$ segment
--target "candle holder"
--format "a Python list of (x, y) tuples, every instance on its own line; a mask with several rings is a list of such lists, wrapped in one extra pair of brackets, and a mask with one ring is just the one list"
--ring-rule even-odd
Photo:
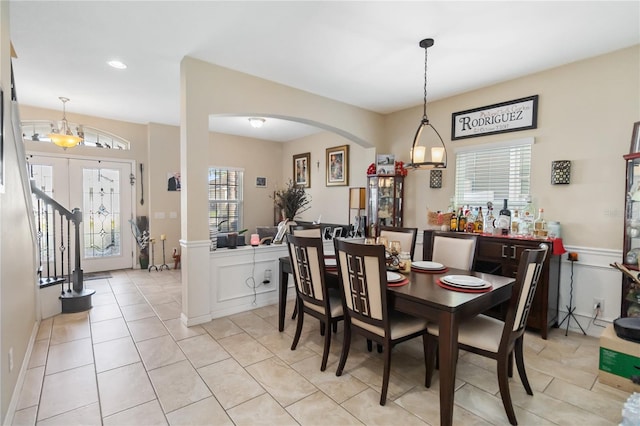
[(148, 268), (148, 272), (151, 272), (152, 269), (154, 269), (158, 272), (158, 268), (155, 264), (155, 253), (154, 249), (155, 243), (155, 239), (151, 239), (150, 241), (151, 247), (151, 264)]
[(170, 270), (170, 268), (168, 264), (166, 264), (165, 249), (165, 242), (166, 238), (162, 238), (162, 255), (163, 263), (160, 267), (160, 271), (164, 270), (162, 269)]

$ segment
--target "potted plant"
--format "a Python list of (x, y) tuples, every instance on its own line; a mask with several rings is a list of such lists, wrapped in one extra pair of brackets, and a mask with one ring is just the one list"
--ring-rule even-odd
[(149, 264), (149, 255), (148, 251), (149, 237), (149, 233), (147, 229), (140, 231), (141, 226), (146, 228), (146, 216), (138, 217), (138, 223), (136, 223), (132, 220), (129, 220), (134, 237), (139, 248), (139, 261), (141, 269), (147, 269)]
[(310, 208), (311, 197), (305, 192), (304, 186), (295, 185), (292, 180), (289, 180), (286, 189), (277, 190), (274, 195), (274, 204), (281, 210), (283, 217), (281, 218), (285, 221), (292, 221), (296, 216)]

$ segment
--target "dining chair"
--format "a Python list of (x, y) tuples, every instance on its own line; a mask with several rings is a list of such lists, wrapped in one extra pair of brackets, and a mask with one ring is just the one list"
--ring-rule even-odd
[(292, 226), (290, 229), (290, 234), (303, 237), (308, 237), (321, 238), (321, 229), (319, 226), (315, 227), (310, 227)]
[(380, 405), (385, 405), (389, 381), (392, 349), (394, 345), (412, 338), (422, 336), (425, 353), (425, 364), (427, 349), (427, 320), (394, 311), (389, 307), (387, 300), (387, 281), (384, 246), (378, 245), (367, 245), (339, 240), (334, 240), (344, 315), (344, 328), (343, 345), (336, 376), (341, 376), (345, 366), (349, 352), (352, 333), (357, 333), (382, 345), (384, 350), (384, 366)]
[(305, 314), (310, 315), (320, 320), (322, 334), (324, 334), (324, 348), (321, 366), (321, 372), (326, 369), (331, 340), (331, 324), (336, 331), (337, 321), (344, 320), (343, 307), (340, 296), (335, 292), (329, 292), (326, 282), (325, 265), (322, 239), (315, 237), (300, 237), (293, 235), (288, 235), (287, 239), (296, 291), (296, 302), (298, 317), (295, 335), (290, 349), (295, 351), (301, 335)]
[[(540, 248), (523, 250), (506, 316), (504, 321), (499, 320), (485, 315), (480, 315), (460, 324), (458, 332), (459, 348), (497, 361), (497, 372), (499, 388), (503, 403), (509, 422), (513, 425), (518, 425), (511, 399), (508, 379), (511, 375), (514, 352), (516, 364), (521, 381), (528, 395), (533, 395), (526, 373), (523, 355), (523, 342), (525, 327), (548, 249), (547, 244), (540, 244)], [(427, 374), (427, 387), (430, 387), (435, 361), (439, 330), (437, 325), (430, 325), (428, 327)]]
[(390, 227), (382, 226), (379, 229), (379, 236), (386, 237), (389, 242), (394, 241), (399, 241), (401, 246), (401, 251), (409, 252), (412, 260), (413, 260), (414, 256), (417, 234), (417, 228)]
[(440, 263), (451, 268), (469, 270), (473, 270), (475, 266), (475, 261), (477, 249), (477, 235), (469, 233), (456, 233), (458, 234), (449, 233), (445, 236), (434, 231), (431, 244), (432, 250), (430, 260)]

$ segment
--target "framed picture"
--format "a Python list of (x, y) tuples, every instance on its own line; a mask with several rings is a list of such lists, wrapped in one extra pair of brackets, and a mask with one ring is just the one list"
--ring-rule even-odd
[(180, 172), (168, 172), (167, 175), (167, 190), (170, 191), (180, 191), (181, 189), (181, 176)]
[(452, 115), (452, 140), (456, 140), (508, 132), (518, 131), (537, 128), (537, 117), (538, 95), (528, 97), (514, 100), (454, 113)]
[(395, 175), (395, 155), (391, 154), (378, 154), (376, 163), (377, 175)]
[(256, 187), (266, 188), (267, 186), (267, 178), (265, 177), (256, 177)]
[(294, 182), (296, 186), (301, 186), (307, 188), (311, 187), (310, 168), (309, 169), (310, 161), (310, 153), (304, 153), (302, 154), (298, 154), (293, 156), (293, 170)]
[(630, 148), (630, 154), (640, 153), (640, 121), (634, 123), (632, 134), (632, 138)]
[(326, 162), (327, 166), (326, 171), (326, 186), (348, 186), (348, 168), (349, 160), (348, 155), (349, 149), (349, 145), (344, 145), (326, 149)]

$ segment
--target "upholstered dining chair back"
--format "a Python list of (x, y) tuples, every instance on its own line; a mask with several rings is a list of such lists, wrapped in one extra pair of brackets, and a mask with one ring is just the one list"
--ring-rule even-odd
[(521, 257), (516, 279), (516, 285), (514, 289), (516, 303), (512, 302), (509, 308), (505, 322), (506, 324), (506, 329), (505, 333), (515, 332), (521, 335), (524, 331), (537, 286), (540, 278), (548, 248), (547, 244), (541, 244), (539, 249), (529, 249), (524, 251)]
[(399, 241), (401, 246), (401, 252), (410, 252), (411, 260), (414, 256), (417, 234), (417, 228), (388, 227), (380, 227), (379, 235), (383, 237), (386, 237), (388, 242), (395, 241)]
[(295, 350), (301, 335), (305, 314), (308, 314), (320, 320), (321, 330), (325, 337), (324, 342), (324, 350), (321, 365), (321, 372), (326, 369), (330, 346), (332, 328), (337, 331), (337, 322), (344, 318), (342, 301), (339, 295), (328, 290), (323, 249), (323, 240), (318, 237), (303, 237), (289, 234), (287, 238), (291, 264), (296, 288), (296, 306), (298, 319), (294, 338), (291, 349)]
[(385, 251), (383, 245), (368, 245), (347, 242), (343, 240), (335, 240), (337, 262), (344, 305), (354, 325), (367, 329), (380, 336), (385, 336), (384, 312), (386, 312), (386, 290), (387, 282), (386, 278)]
[(477, 240), (477, 236), (472, 234), (466, 234), (447, 236), (439, 235), (434, 233), (432, 244), (432, 252), (431, 261), (438, 262), (448, 267), (458, 269), (473, 270), (475, 263)]
[(320, 226), (314, 225), (291, 225), (290, 228), (290, 234), (297, 236), (306, 237), (310, 237), (321, 238), (321, 230)]

